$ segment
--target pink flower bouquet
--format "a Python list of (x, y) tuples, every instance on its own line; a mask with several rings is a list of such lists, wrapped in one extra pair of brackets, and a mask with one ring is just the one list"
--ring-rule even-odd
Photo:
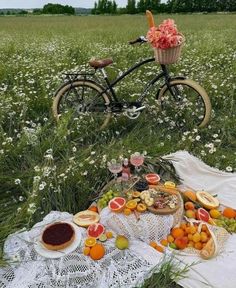
[(178, 31), (174, 21), (173, 19), (167, 19), (162, 22), (158, 27), (151, 27), (148, 32), (147, 35), (148, 42), (151, 44), (154, 49), (155, 57), (157, 62), (161, 64), (168, 64), (175, 63), (178, 59), (180, 57), (181, 49), (182, 45), (184, 41), (184, 36)]
[(167, 19), (162, 22), (158, 27), (151, 27), (147, 34), (147, 38), (148, 40), (154, 48), (166, 49), (178, 46), (183, 43), (184, 39), (183, 35), (178, 32), (177, 27), (173, 19)]

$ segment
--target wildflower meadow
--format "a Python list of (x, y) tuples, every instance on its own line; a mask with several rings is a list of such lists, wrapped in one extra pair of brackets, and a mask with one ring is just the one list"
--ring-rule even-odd
[[(130, 46), (128, 41), (147, 34), (148, 26), (144, 15), (100, 16), (54, 16), (0, 17), (0, 214), (1, 218), (0, 241), (2, 248), (5, 239), (9, 234), (21, 229), (27, 229), (40, 220), (52, 210), (66, 211), (75, 213), (86, 208), (110, 177), (106, 162), (112, 158), (124, 157), (136, 151), (143, 152), (150, 157), (162, 156), (180, 150), (186, 150), (211, 166), (229, 172), (236, 171), (236, 55), (236, 14), (197, 14), (193, 15), (156, 15), (155, 22), (160, 23), (167, 18), (173, 18), (186, 39), (181, 58), (178, 63), (169, 67), (172, 74), (185, 76), (196, 81), (205, 88), (211, 100), (212, 106), (212, 116), (209, 125), (203, 129), (181, 130), (176, 129), (170, 115), (166, 115), (155, 108), (155, 101), (150, 101), (151, 113), (144, 112), (138, 119), (132, 120), (122, 116), (115, 117), (104, 131), (95, 131), (91, 122), (80, 124), (79, 119), (72, 125), (63, 120), (57, 124), (53, 118), (51, 109), (54, 93), (63, 81), (63, 72), (77, 71), (93, 57), (100, 58), (112, 57), (114, 63), (106, 69), (112, 79), (139, 60), (153, 56), (153, 52), (149, 44)], [(131, 99), (139, 93), (143, 83), (160, 70), (157, 63), (151, 63), (123, 81), (117, 88), (116, 92), (124, 99)]]

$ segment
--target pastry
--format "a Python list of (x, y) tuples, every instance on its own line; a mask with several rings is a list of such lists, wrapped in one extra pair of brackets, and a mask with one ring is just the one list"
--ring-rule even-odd
[(61, 222), (56, 222), (46, 227), (46, 228), (43, 232), (41, 241), (44, 247), (48, 249), (49, 250), (61, 250), (66, 248), (71, 245), (75, 238), (75, 231), (73, 227), (69, 223)]

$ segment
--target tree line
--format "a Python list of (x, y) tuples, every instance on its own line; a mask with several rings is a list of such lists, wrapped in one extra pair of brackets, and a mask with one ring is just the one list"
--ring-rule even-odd
[(236, 0), (168, 0), (167, 3), (163, 3), (159, 0), (128, 0), (125, 8), (118, 8), (118, 7), (115, 1), (107, 0), (99, 0), (94, 4), (94, 8), (92, 10), (92, 14), (131, 14), (142, 13), (146, 11), (146, 10), (150, 10), (154, 13), (183, 13), (206, 12), (231, 12), (236, 11)]

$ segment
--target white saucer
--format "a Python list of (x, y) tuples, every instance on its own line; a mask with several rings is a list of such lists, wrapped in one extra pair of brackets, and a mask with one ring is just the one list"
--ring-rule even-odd
[(71, 245), (67, 247), (64, 249), (55, 251), (51, 250), (49, 250), (43, 246), (40, 241), (41, 237), (40, 239), (39, 237), (34, 245), (34, 248), (38, 254), (45, 257), (46, 258), (59, 258), (68, 254), (72, 252), (78, 247), (81, 242), (82, 236), (81, 232), (81, 228), (71, 222), (65, 221), (66, 222), (70, 224), (74, 228), (75, 232), (75, 238)]

